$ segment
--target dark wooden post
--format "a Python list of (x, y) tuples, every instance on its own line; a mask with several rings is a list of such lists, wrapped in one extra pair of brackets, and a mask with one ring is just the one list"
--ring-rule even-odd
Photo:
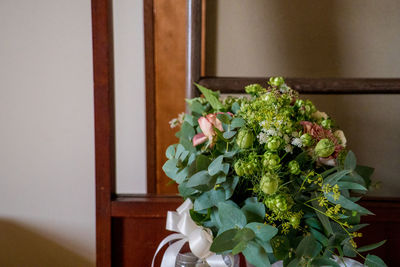
[(95, 123), (95, 160), (96, 182), (96, 256), (97, 266), (101, 267), (111, 266), (111, 203), (112, 197), (115, 193), (115, 134), (114, 111), (114, 79), (113, 56), (112, 23), (112, 4), (111, 0), (92, 0), (92, 24), (93, 46), (94, 93)]

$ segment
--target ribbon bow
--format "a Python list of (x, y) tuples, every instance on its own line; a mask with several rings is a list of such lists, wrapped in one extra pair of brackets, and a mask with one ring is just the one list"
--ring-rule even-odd
[[(170, 242), (176, 241), (170, 245), (165, 252), (161, 263), (161, 267), (174, 267), (177, 256), (185, 243), (188, 241), (191, 252), (197, 257), (204, 260), (212, 267), (226, 267), (228, 266), (221, 255), (217, 255), (209, 250), (213, 241), (213, 236), (210, 230), (197, 225), (191, 218), (189, 212), (193, 205), (190, 199), (187, 199), (182, 205), (177, 208), (176, 212), (172, 211), (168, 211), (167, 215), (166, 226), (166, 230), (177, 232), (168, 236), (161, 241), (155, 253), (151, 266), (154, 267), (154, 261), (160, 249)], [(231, 262), (233, 262), (233, 257), (231, 257)]]

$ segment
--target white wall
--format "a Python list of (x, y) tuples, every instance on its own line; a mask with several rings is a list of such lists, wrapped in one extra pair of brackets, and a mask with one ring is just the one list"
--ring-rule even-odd
[[(41, 266), (93, 266), (95, 259), (95, 211), (93, 101), (91, 25), (90, 1), (74, 0), (1, 0), (0, 5), (0, 206), (0, 266)], [(117, 104), (127, 105), (117, 109), (117, 124), (121, 133), (117, 134), (118, 163), (118, 174), (125, 177), (136, 179), (120, 183), (123, 192), (129, 186), (131, 191), (145, 192), (144, 93), (142, 11), (141, 0), (126, 1), (119, 3), (125, 8), (123, 17), (116, 20), (116, 24), (126, 23), (124, 27), (132, 27), (123, 32), (134, 36), (125, 39), (125, 44), (117, 43), (116, 47), (132, 51), (125, 55), (117, 53), (117, 62), (122, 63), (117, 74)], [(129, 87), (126, 82), (133, 82)]]

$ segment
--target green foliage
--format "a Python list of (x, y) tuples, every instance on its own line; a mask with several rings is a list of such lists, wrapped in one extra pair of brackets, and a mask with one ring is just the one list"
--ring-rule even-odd
[[(165, 173), (178, 187), (180, 196), (192, 199), (194, 205), (190, 213), (192, 219), (199, 225), (211, 229), (215, 237), (210, 250), (219, 253), (243, 253), (247, 260), (257, 267), (268, 266), (278, 260), (284, 260), (284, 266), (340, 266), (332, 260), (333, 255), (353, 257), (383, 245), (383, 241), (356, 249), (354, 238), (366, 224), (360, 224), (361, 216), (373, 213), (356, 203), (367, 192), (370, 185), (373, 168), (357, 165), (355, 154), (345, 148), (344, 135), (328, 115), (317, 110), (311, 101), (300, 99), (297, 92), (291, 89), (281, 77), (271, 77), (266, 87), (257, 84), (246, 87), (246, 91), (251, 94), (250, 98), (229, 97), (221, 100), (218, 93), (196, 84), (203, 96), (186, 100), (191, 112), (176, 120), (180, 128), (176, 135), (180, 142), (168, 147), (165, 154), (167, 159), (162, 168)], [(386, 266), (377, 256), (367, 255), (365, 266)], [(194, 135), (204, 133), (208, 140), (200, 145), (193, 146)], [(201, 126), (197, 121), (203, 117)]]

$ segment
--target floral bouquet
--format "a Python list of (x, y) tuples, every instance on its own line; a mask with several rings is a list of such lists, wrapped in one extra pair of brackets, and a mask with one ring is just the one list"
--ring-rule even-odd
[[(363, 253), (382, 245), (385, 241), (362, 247), (357, 246), (356, 239), (362, 236), (358, 231), (367, 224), (360, 224), (360, 217), (373, 213), (356, 203), (368, 190), (372, 168), (356, 164), (355, 154), (346, 148), (346, 139), (344, 133), (326, 113), (317, 110), (312, 101), (300, 99), (298, 93), (290, 88), (281, 77), (272, 77), (266, 87), (256, 84), (246, 86), (247, 97), (221, 97), (218, 93), (197, 85), (203, 96), (186, 100), (192, 113), (183, 115), (171, 122), (171, 126), (181, 127), (176, 135), (179, 139), (179, 144), (171, 145), (166, 152), (168, 160), (162, 168), (167, 176), (177, 183), (180, 195), (186, 200), (185, 221), (190, 221), (192, 230), (184, 234), (194, 254), (201, 258), (219, 255), (234, 255), (242, 253), (248, 262), (258, 267), (267, 266), (277, 262), (286, 266), (348, 266), (348, 256), (364, 258), (365, 266), (387, 266), (378, 256)], [(193, 242), (196, 238), (206, 240), (201, 253)], [(178, 232), (179, 224), (175, 222), (178, 226), (168, 228)], [(182, 216), (182, 211), (178, 210), (173, 216)], [(190, 234), (200, 230), (195, 238)]]

